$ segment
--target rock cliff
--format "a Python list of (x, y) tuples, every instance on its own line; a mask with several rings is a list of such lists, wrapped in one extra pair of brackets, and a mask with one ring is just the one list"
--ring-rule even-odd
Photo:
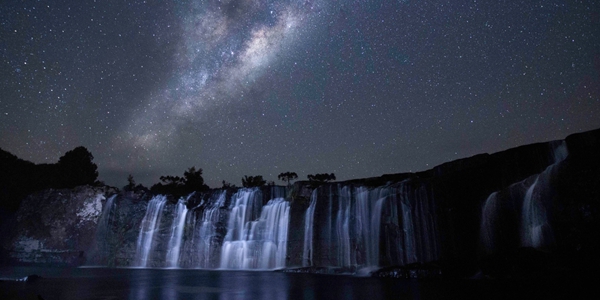
[(95, 236), (98, 220), (102, 212), (104, 202), (110, 194), (114, 194), (117, 190), (110, 188), (97, 188), (84, 186), (71, 189), (52, 189), (34, 193), (25, 198), (15, 216), (3, 231), (7, 232), (3, 237), (5, 249), (9, 260), (27, 263), (58, 264), (80, 265), (85, 263), (87, 254), (95, 240)]

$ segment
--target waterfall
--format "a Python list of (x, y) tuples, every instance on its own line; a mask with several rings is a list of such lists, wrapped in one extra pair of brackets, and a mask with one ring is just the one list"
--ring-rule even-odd
[(227, 231), (221, 253), (221, 268), (232, 269), (271, 269), (285, 267), (287, 240), (287, 235), (289, 220), (289, 203), (283, 198), (276, 198), (268, 201), (266, 205), (262, 206), (262, 194), (260, 190), (256, 189), (241, 189), (234, 195), (235, 201), (230, 213)]
[(317, 198), (317, 188), (312, 193), (310, 203), (308, 208), (305, 214), (304, 231), (304, 239), (303, 256), (302, 263), (304, 267), (313, 266), (313, 239), (314, 231), (313, 227), (314, 221), (314, 216)]
[(401, 204), (399, 209), (402, 222), (403, 243), (401, 248), (403, 255), (400, 260), (403, 264), (409, 264), (417, 262), (426, 262), (438, 259), (440, 254), (438, 232), (437, 218), (435, 212), (435, 207), (433, 199), (429, 194), (428, 186), (420, 184), (416, 184), (408, 180), (400, 183), (400, 200)]
[(141, 267), (147, 267), (148, 259), (152, 249), (155, 231), (159, 230), (157, 224), (159, 224), (163, 209), (167, 201), (167, 196), (159, 195), (154, 197), (149, 201), (145, 216), (142, 221), (138, 237), (135, 262), (135, 265)]
[(437, 218), (435, 211), (434, 197), (430, 194), (430, 190), (424, 185), (420, 185), (416, 192), (415, 200), (417, 209), (416, 213), (419, 221), (418, 226), (418, 230), (416, 234), (419, 238), (420, 244), (419, 243), (420, 250), (418, 257), (418, 261), (421, 262), (432, 261), (438, 259), (440, 252), (437, 233), (438, 232), (437, 225)]
[[(554, 234), (550, 222), (553, 193), (552, 183), (556, 167), (569, 155), (564, 140), (550, 143), (551, 150), (549, 156), (550, 164), (540, 173), (513, 184), (504, 190), (494, 192), (486, 199), (482, 208), (482, 214), (480, 232), (480, 238), (483, 248), (489, 253), (518, 246), (525, 247), (543, 248), (554, 245)], [(512, 223), (520, 224), (513, 228)]]
[(346, 266), (356, 265), (355, 255), (353, 253), (353, 249), (351, 246), (351, 234), (350, 229), (351, 209), (352, 193), (349, 187), (340, 187), (338, 184), (338, 205), (335, 224), (335, 234), (338, 238), (336, 245), (337, 249), (335, 256), (337, 259), (337, 265)]
[(497, 220), (498, 210), (498, 192), (494, 192), (489, 195), (485, 202), (482, 213), (481, 226), (481, 241), (486, 251), (490, 252), (494, 250), (497, 238), (495, 233)]
[(117, 198), (117, 193), (108, 198), (106, 201), (101, 214), (96, 231), (95, 249), (93, 251), (92, 256), (88, 262), (95, 264), (108, 264), (107, 258), (109, 257), (109, 253), (111, 249), (110, 244), (109, 238), (111, 230), (111, 220), (114, 208), (115, 199)]
[(169, 267), (178, 267), (181, 246), (183, 233), (184, 231), (186, 218), (188, 211), (186, 204), (188, 198), (194, 194), (192, 193), (185, 200), (181, 199), (178, 202), (176, 209), (176, 215), (172, 223), (172, 230), (171, 237), (169, 241), (167, 252), (166, 262)]
[[(388, 264), (403, 264), (432, 261), (439, 257), (438, 234), (433, 200), (428, 194), (428, 190), (422, 185), (415, 187), (411, 184), (402, 182), (399, 186), (383, 186), (374, 188), (331, 185), (329, 195), (321, 199), (317, 190), (313, 191), (310, 204), (304, 216), (304, 244), (302, 266), (325, 265), (339, 267), (374, 267)], [(328, 212), (315, 216), (315, 210)], [(338, 187), (335, 193), (332, 187)]]
[[(152, 266), (236, 269), (274, 269), (286, 267), (288, 259), (288, 229), (290, 222), (290, 202), (285, 199), (285, 188), (274, 188), (270, 193), (258, 188), (243, 188), (229, 197), (226, 191), (219, 191), (208, 194), (191, 195), (166, 209), (166, 196), (156, 196), (149, 201), (139, 232), (135, 265), (142, 267)], [(301, 261), (302, 266), (328, 266), (353, 269), (386, 265), (399, 265), (436, 260), (439, 256), (438, 237), (434, 202), (426, 185), (408, 181), (377, 187), (369, 187), (338, 184), (326, 185), (312, 191), (308, 207), (303, 215), (304, 236)], [(187, 204), (200, 202), (188, 211)], [(162, 213), (164, 224), (160, 226)]]
[(219, 225), (224, 217), (225, 204), (226, 200), (226, 191), (221, 191), (221, 192), (214, 194), (207, 203), (202, 202), (199, 206), (205, 206), (199, 221), (199, 228), (195, 229), (194, 242), (196, 245), (198, 261), (195, 267), (204, 268), (214, 268), (218, 267), (217, 261), (220, 261), (220, 250), (221, 242), (218, 237), (219, 229)]
[(541, 173), (537, 175), (532, 185), (528, 188), (523, 202), (522, 213), (521, 246), (539, 248), (549, 246), (554, 243), (554, 235), (548, 219), (550, 205), (549, 201), (551, 197), (551, 181), (553, 176), (555, 167), (567, 157), (568, 153), (565, 141), (551, 142), (553, 163), (549, 166)]
[(379, 266), (379, 254), (381, 217), (381, 211), (383, 202), (385, 198), (381, 197), (381, 193), (384, 189), (378, 188), (369, 191), (366, 187), (357, 187), (354, 192), (356, 199), (356, 212), (355, 214), (357, 222), (355, 224), (360, 246), (360, 248), (364, 249), (365, 254), (365, 258), (364, 262), (365, 266)]
[(402, 263), (407, 264), (413, 263), (417, 261), (417, 257), (415, 235), (414, 223), (413, 218), (413, 212), (410, 193), (411, 192), (410, 185), (402, 184), (400, 188), (401, 200), (401, 208), (402, 224), (403, 240), (404, 240), (403, 247), (403, 251), (404, 255), (402, 258)]
[(100, 244), (104, 245), (106, 241), (108, 233), (110, 232), (110, 222), (115, 200), (117, 196), (117, 193), (107, 199), (103, 210), (100, 218), (98, 222), (97, 233), (97, 239)]
[(105, 230), (110, 226), (110, 222), (112, 211), (114, 206), (114, 202), (117, 196), (117, 194), (115, 194), (107, 199), (98, 224), (98, 228), (103, 229), (103, 231), (107, 231)]

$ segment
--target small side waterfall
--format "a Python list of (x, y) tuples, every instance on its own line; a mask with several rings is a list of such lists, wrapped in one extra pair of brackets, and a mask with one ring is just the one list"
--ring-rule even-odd
[(568, 153), (565, 141), (551, 142), (550, 163), (541, 173), (532, 176), (520, 182), (514, 183), (504, 190), (494, 192), (486, 199), (482, 208), (482, 214), (480, 232), (480, 241), (486, 252), (490, 253), (516, 247), (525, 247), (542, 248), (552, 246), (554, 242), (554, 234), (550, 222), (553, 194), (552, 181), (554, 180), (556, 167), (567, 157)]
[(102, 232), (106, 232), (108, 228), (110, 225), (111, 217), (114, 207), (114, 203), (117, 196), (117, 194), (115, 194), (107, 199), (100, 218), (98, 227)]
[(528, 188), (523, 202), (522, 215), (521, 246), (539, 248), (552, 245), (554, 242), (554, 235), (548, 219), (551, 196), (551, 181), (554, 174), (554, 168), (567, 157), (568, 153), (565, 141), (561, 141), (553, 144), (553, 163), (536, 177), (532, 185)]
[(111, 229), (112, 220), (117, 194), (115, 194), (108, 198), (104, 204), (101, 216), (100, 216), (96, 230), (95, 244), (92, 253), (91, 257), (88, 258), (88, 263), (96, 265), (109, 265), (108, 258), (112, 249), (109, 241), (112, 230)]
[(496, 247), (496, 241), (497, 239), (495, 229), (496, 231), (495, 225), (498, 221), (497, 220), (499, 208), (498, 207), (498, 192), (494, 192), (488, 196), (485, 202), (482, 210), (481, 229), (481, 242), (483, 246), (487, 252), (492, 252)]
[(138, 237), (136, 255), (135, 259), (136, 263), (135, 265), (139, 267), (147, 267), (148, 260), (151, 253), (155, 233), (158, 229), (157, 223), (159, 225), (163, 209), (167, 201), (167, 196), (159, 195), (154, 197), (149, 201), (147, 210), (141, 224), (140, 233)]
[(105, 204), (103, 208), (101, 216), (98, 222), (97, 233), (97, 240), (102, 246), (106, 242), (107, 236), (110, 231), (111, 218), (113, 211), (114, 207), (114, 203), (117, 196), (117, 193), (107, 199)]
[[(177, 205), (176, 210), (176, 215), (172, 223), (172, 230), (171, 237), (169, 241), (167, 252), (167, 256), (166, 260), (169, 267), (178, 267), (180, 251), (182, 242), (182, 238), (185, 226), (186, 217), (188, 212), (187, 205), (186, 207), (187, 200), (180, 199)], [(188, 198), (194, 194), (190, 194), (187, 198)]]

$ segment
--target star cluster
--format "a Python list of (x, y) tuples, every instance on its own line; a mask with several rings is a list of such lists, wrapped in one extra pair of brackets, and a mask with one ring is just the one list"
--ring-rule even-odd
[(393, 173), (424, 170), (443, 162), (485, 152), (495, 152), (522, 144), (563, 138), (571, 133), (600, 127), (600, 8), (592, 1), (376, 1), (276, 0), (147, 1), (27, 1), (7, 0), (0, 3), (0, 148), (37, 163), (51, 163), (76, 146), (83, 145), (94, 154), (101, 180), (121, 187), (131, 172), (136, 180), (147, 185), (157, 182), (160, 175), (180, 175), (192, 165), (203, 169), (206, 182), (212, 187), (219, 187), (223, 180), (239, 185), (242, 175), (261, 175), (276, 182), (279, 172), (294, 171), (302, 178), (309, 174), (334, 172), (339, 180)]

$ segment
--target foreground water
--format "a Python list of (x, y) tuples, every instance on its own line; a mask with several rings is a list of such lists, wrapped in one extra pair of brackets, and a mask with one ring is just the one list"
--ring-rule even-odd
[[(453, 299), (513, 299), (518, 298), (541, 299), (563, 299), (581, 296), (588, 285), (579, 281), (570, 280), (561, 280), (556, 282), (538, 281), (454, 280), (407, 280), (311, 274), (301, 274), (273, 272), (225, 271), (204, 270), (158, 269), (69, 268), (53, 268), (20, 267), (16, 268), (0, 268), (0, 299), (41, 299), (71, 299), (270, 299)], [(30, 282), (19, 282), (11, 280), (32, 274), (37, 274), (43, 278)]]

